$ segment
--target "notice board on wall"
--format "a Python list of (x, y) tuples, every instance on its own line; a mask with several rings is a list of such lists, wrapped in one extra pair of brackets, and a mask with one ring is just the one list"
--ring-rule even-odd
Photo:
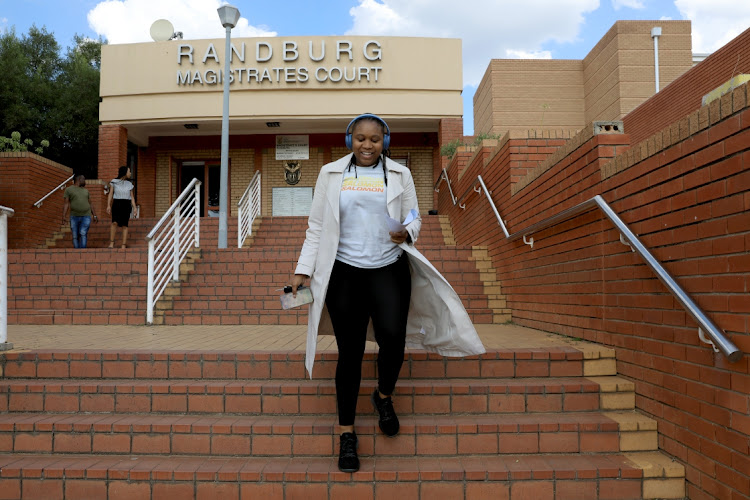
[(313, 192), (313, 187), (274, 187), (272, 190), (272, 216), (309, 216), (312, 202)]

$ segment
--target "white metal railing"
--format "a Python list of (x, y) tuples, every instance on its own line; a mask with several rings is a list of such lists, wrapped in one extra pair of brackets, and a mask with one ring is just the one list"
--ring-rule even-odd
[(438, 179), (434, 187), (434, 191), (439, 193), (439, 187), (441, 182), (444, 181), (447, 183), (452, 202), (455, 206), (457, 200), (452, 191), (451, 183), (445, 168), (443, 168), (441, 174)]
[(533, 234), (594, 209), (599, 208), (620, 233), (620, 241), (641, 257), (686, 311), (699, 324), (698, 333), (700, 340), (712, 346), (715, 352), (722, 352), (732, 363), (742, 359), (743, 353), (691, 298), (625, 223), (599, 194), (590, 199), (519, 231), (510, 234), (498, 211), (482, 178), (479, 174), (476, 179), (460, 198), (452, 203), (464, 209), (466, 199), (473, 193), (484, 193), (506, 238), (510, 241), (521, 239), (532, 248), (534, 241)]
[(7, 322), (8, 296), (7, 292), (8, 278), (8, 217), (14, 216), (14, 210), (8, 207), (0, 206), (0, 351), (5, 350), (12, 349), (14, 345), (7, 343)]
[(252, 232), (252, 225), (255, 219), (260, 216), (261, 210), (261, 171), (256, 171), (250, 183), (238, 203), (238, 248), (242, 248), (245, 240)]
[(59, 185), (53, 189), (43, 197), (33, 204), (36, 208), (40, 208), (45, 200), (52, 195), (55, 191), (59, 190), (63, 190), (66, 184), (71, 181), (75, 177), (72, 175), (64, 181)]
[(200, 187), (202, 183), (194, 178), (146, 237), (148, 244), (147, 324), (153, 324), (154, 306), (170, 281), (179, 281), (180, 264), (192, 247), (199, 247), (200, 211)]

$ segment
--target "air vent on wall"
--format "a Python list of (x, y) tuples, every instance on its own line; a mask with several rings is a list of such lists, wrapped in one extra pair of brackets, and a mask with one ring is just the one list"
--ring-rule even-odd
[(279, 127), (280, 127), (280, 122), (266, 122), (266, 126), (270, 128)]
[(184, 124), (184, 127), (187, 129), (197, 129), (199, 128), (198, 124), (194, 123), (190, 123), (188, 124)]

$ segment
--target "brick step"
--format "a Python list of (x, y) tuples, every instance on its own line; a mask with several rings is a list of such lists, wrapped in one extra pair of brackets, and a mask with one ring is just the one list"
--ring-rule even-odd
[(41, 274), (47, 274), (53, 271), (58, 271), (58, 266), (69, 266), (70, 273), (77, 274), (94, 270), (110, 272), (121, 272), (147, 269), (147, 249), (100, 249), (86, 249), (36, 249), (8, 250), (9, 275), (13, 274), (16, 266), (24, 266), (23, 271)]
[[(92, 351), (38, 350), (29, 352), (7, 351), (0, 360), (4, 379), (52, 378), (79, 380), (79, 384), (90, 379), (116, 379), (127, 378), (159, 380), (211, 379), (234, 380), (305, 380), (304, 352), (230, 352), (128, 351), (112, 352)], [(407, 350), (399, 379), (450, 379), (525, 378), (597, 376), (616, 375), (614, 351), (607, 349), (583, 352), (569, 347), (493, 349), (482, 355), (462, 358), (448, 358), (420, 351)], [(335, 375), (337, 352), (319, 352), (316, 358), (315, 380), (332, 380)], [(371, 350), (364, 354), (362, 369), (363, 380), (375, 378), (377, 354)]]
[[(305, 238), (305, 229), (297, 232), (281, 231), (277, 233), (259, 234), (253, 235), (249, 248), (270, 247), (292, 247), (301, 248)], [(446, 248), (442, 232), (436, 231), (434, 232), (421, 230), (416, 244), (417, 247), (428, 246), (442, 246)]]
[(378, 499), (410, 498), (419, 499), (469, 499), (473, 500), (511, 498), (603, 499), (622, 498), (685, 498), (684, 467), (658, 452), (640, 452), (593, 455), (517, 455), (428, 458), (363, 458), (359, 472), (352, 474), (339, 472), (333, 457), (311, 457), (303, 460), (258, 458), (164, 457), (45, 455), (0, 455), (0, 488), (6, 498), (42, 498), (49, 500), (68, 498), (107, 498), (111, 500), (142, 498), (167, 499), (220, 499), (224, 500), (257, 498), (279, 500), (294, 498), (317, 499), (339, 498)]
[[(130, 220), (128, 230), (128, 248), (147, 249), (146, 236), (158, 222), (158, 218), (151, 219)], [(110, 235), (110, 225), (109, 220), (103, 220), (98, 224), (92, 224), (87, 235), (87, 248), (108, 248)], [(200, 225), (200, 240), (204, 246), (216, 248), (218, 243), (218, 218), (214, 224), (211, 218), (201, 218)], [(73, 247), (69, 226), (61, 239), (57, 239), (50, 248), (59, 249), (72, 249)], [(237, 236), (237, 217), (230, 217), (228, 221), (228, 244), (236, 248)], [(115, 238), (115, 248), (119, 249), (122, 241), (122, 230), (118, 227)]]
[(297, 312), (286, 314), (273, 313), (263, 314), (256, 311), (245, 313), (226, 311), (222, 313), (207, 309), (202, 311), (198, 311), (193, 314), (177, 313), (167, 310), (163, 312), (163, 316), (154, 318), (154, 324), (171, 326), (188, 325), (204, 325), (208, 326), (229, 325), (306, 325), (308, 321), (306, 312)]
[[(159, 218), (142, 218), (130, 220), (128, 228), (128, 243), (129, 247), (142, 248), (146, 248), (146, 244), (145, 237), (158, 222)], [(87, 249), (107, 248), (109, 243), (111, 220), (110, 216), (103, 214), (98, 214), (102, 217), (98, 223), (92, 223), (87, 234)], [(69, 226), (64, 226), (62, 238), (55, 240), (49, 249), (73, 249), (72, 238)], [(119, 249), (122, 241), (122, 232), (121, 228), (117, 228), (115, 240), (115, 248)]]
[[(204, 416), (125, 414), (121, 415), (17, 414), (0, 414), (0, 453), (75, 453), (156, 455), (269, 456), (331, 456), (336, 454), (336, 418), (332, 416), (261, 416), (245, 417), (216, 415)], [(658, 440), (655, 421), (632, 411), (628, 412), (594, 413), (509, 414), (482, 416), (401, 416), (399, 436), (388, 438), (379, 430), (376, 416), (358, 416), (356, 426), (360, 456), (450, 456), (531, 453), (609, 453), (658, 450)]]
[[(205, 309), (193, 311), (192, 314), (182, 311), (164, 310), (164, 320), (154, 323), (174, 326), (179, 325), (306, 325), (308, 321), (307, 312), (290, 312), (279, 309), (278, 311), (270, 310), (240, 312), (236, 311), (215, 311), (210, 308)], [(493, 324), (495, 313), (490, 309), (467, 309), (468, 316), (474, 324)], [(144, 324), (141, 322), (133, 324)]]
[(33, 311), (17, 311), (8, 313), (8, 323), (16, 325), (131, 325), (145, 325), (146, 314), (145, 310), (125, 312), (117, 310), (101, 311), (86, 311), (66, 309), (61, 310)]
[[(69, 274), (57, 273), (53, 270), (48, 274), (36, 274), (26, 273), (9, 276), (10, 286), (18, 286), (23, 285), (33, 288), (49, 287), (58, 293), (61, 288), (86, 290), (99, 286), (107, 287), (116, 292), (118, 290), (110, 288), (125, 285), (145, 285), (147, 281), (146, 270), (142, 273), (114, 274), (105, 273), (73, 272)], [(97, 295), (101, 290), (94, 291), (90, 290), (91, 295)], [(112, 294), (111, 290), (108, 295)]]
[(25, 298), (17, 297), (13, 300), (9, 300), (9, 307), (13, 308), (13, 312), (20, 315), (28, 313), (39, 315), (70, 314), (86, 313), (91, 314), (112, 314), (118, 312), (122, 314), (144, 313), (146, 309), (145, 299), (146, 291), (144, 287), (134, 288), (126, 288), (131, 294), (124, 293), (109, 297), (104, 297), (77, 291), (77, 295), (67, 300), (57, 298), (30, 296)]
[[(305, 230), (298, 232), (283, 232), (265, 235), (256, 235), (252, 236), (252, 241), (246, 248), (265, 248), (269, 247), (280, 248), (295, 248), (300, 249), (304, 243), (305, 235)], [(416, 244), (418, 248), (429, 246), (442, 246), (445, 248), (454, 248), (452, 247), (446, 247), (444, 241), (442, 233), (437, 232), (433, 233), (421, 231)]]
[[(79, 324), (102, 325), (146, 325), (145, 291), (134, 296), (144, 297), (143, 301), (137, 300), (137, 310), (125, 311), (118, 308), (104, 310), (88, 309), (56, 309), (52, 310), (20, 309), (9, 311), (8, 322), (12, 325), (71, 325)], [(181, 311), (176, 313), (166, 309), (162, 316), (158, 316), (159, 306), (164, 303), (161, 299), (157, 304), (157, 314), (154, 319), (154, 325), (186, 325), (307, 325), (307, 311), (285, 311), (281, 310), (264, 312), (256, 311), (213, 311), (209, 308), (191, 314)], [(468, 315), (474, 324), (493, 324), (495, 320), (495, 311), (488, 309), (468, 309)], [(130, 304), (134, 301), (133, 297), (122, 298), (121, 304)]]
[[(18, 379), (0, 381), (0, 412), (182, 413), (223, 413), (253, 415), (334, 415), (336, 411), (335, 386), (332, 380), (263, 381), (259, 380), (187, 380), (181, 381), (116, 379), (87, 381), (61, 380)], [(520, 413), (581, 412), (605, 410), (633, 410), (635, 403), (634, 384), (622, 378), (611, 376), (590, 378), (502, 379), (498, 378), (442, 380), (434, 379), (400, 381), (394, 395), (394, 407), (400, 415), (423, 415)], [(370, 395), (378, 383), (374, 380), (363, 380), (357, 407), (360, 414), (371, 411)]]
[[(214, 269), (205, 269), (208, 265), (204, 262), (197, 262), (194, 271), (189, 271), (189, 278), (183, 282), (183, 288), (190, 288), (195, 284), (195, 288), (214, 287), (208, 295), (227, 295), (232, 296), (238, 293), (245, 294), (257, 291), (264, 295), (273, 295), (278, 293), (281, 286), (289, 281), (294, 271), (294, 265), (289, 263), (286, 269), (273, 272), (254, 272), (242, 269), (242, 266), (235, 266), (239, 270), (230, 270), (218, 271)], [(484, 284), (476, 277), (468, 275), (459, 275), (455, 273), (447, 273), (443, 275), (453, 278), (448, 280), (454, 289), (463, 287), (464, 293), (484, 294)], [(221, 287), (227, 288), (223, 293)]]
[[(290, 222), (292, 218), (282, 217), (266, 217), (260, 219), (260, 226), (251, 236), (250, 248), (269, 246), (301, 248), (307, 228), (307, 217), (298, 218)], [(128, 231), (128, 246), (135, 248), (145, 248), (147, 244), (145, 237), (158, 222), (158, 218), (130, 220)], [(445, 245), (442, 230), (436, 217), (424, 217), (419, 238), (419, 244)], [(92, 224), (87, 235), (87, 248), (105, 248), (109, 246), (110, 228), (109, 219), (102, 219), (99, 223)], [(204, 218), (200, 221), (200, 239), (203, 247), (216, 248), (218, 243), (218, 218)], [(73, 249), (72, 240), (69, 227), (66, 227), (62, 239), (57, 239), (50, 248), (57, 249)], [(237, 232), (237, 217), (229, 217), (227, 234), (229, 246), (236, 248)], [(121, 229), (118, 228), (115, 240), (117, 249), (122, 241)]]
[[(198, 288), (194, 288), (174, 297), (174, 307), (170, 309), (176, 314), (224, 313), (237, 313), (246, 312), (258, 314), (283, 311), (280, 304), (279, 296), (282, 292), (276, 291), (269, 295), (262, 294), (254, 290), (250, 293), (240, 293), (228, 295), (214, 294), (210, 293), (211, 287), (207, 287), (208, 291)], [(488, 310), (488, 300), (486, 296), (467, 296), (463, 295), (462, 301), (466, 310)], [(215, 287), (223, 290), (227, 287)], [(134, 295), (140, 292), (139, 288)], [(278, 286), (283, 286), (283, 281)]]
[[(203, 262), (210, 263), (242, 264), (256, 262), (267, 262), (275, 264), (282, 263), (296, 263), (302, 245), (258, 247), (229, 248), (225, 249), (205, 248), (201, 245), (203, 252)], [(424, 245), (417, 243), (416, 248), (432, 261), (445, 262), (454, 261), (458, 263), (468, 262), (467, 266), (475, 266), (474, 262), (469, 260), (472, 256), (471, 249), (459, 247), (446, 247), (438, 245)]]

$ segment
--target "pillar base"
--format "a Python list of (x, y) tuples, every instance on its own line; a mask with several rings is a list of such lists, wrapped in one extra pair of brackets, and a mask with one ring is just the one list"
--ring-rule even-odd
[(8, 342), (4, 342), (6, 343), (0, 343), (0, 352), (4, 351), (11, 350), (14, 348), (13, 344)]

